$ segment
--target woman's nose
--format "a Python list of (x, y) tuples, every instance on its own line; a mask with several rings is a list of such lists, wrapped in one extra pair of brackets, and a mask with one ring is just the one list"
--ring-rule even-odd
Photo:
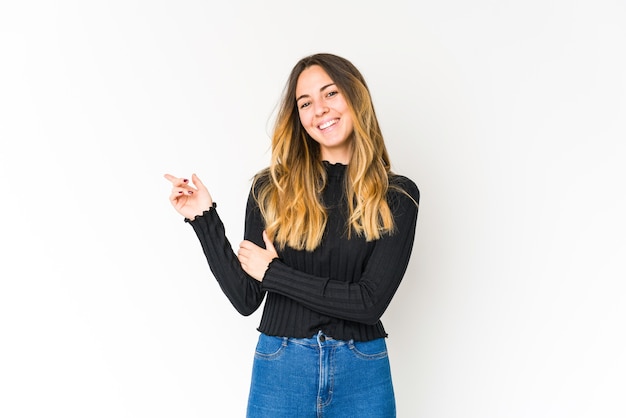
[(329, 109), (326, 105), (322, 103), (323, 104), (316, 104), (315, 107), (315, 112), (316, 116), (320, 116), (323, 115), (329, 111)]

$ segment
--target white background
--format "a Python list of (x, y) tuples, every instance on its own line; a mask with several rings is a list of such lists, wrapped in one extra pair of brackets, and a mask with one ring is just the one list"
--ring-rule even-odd
[(186, 177), (197, 171), (212, 192), (234, 246), (242, 239), (245, 202), (252, 175), (269, 163), (269, 138), (274, 110), (289, 72), (298, 59), (314, 52), (332, 52), (349, 58), (367, 77), (395, 170), (415, 180), (422, 193), (415, 248), (406, 277), (383, 320), (387, 329), (399, 417), (455, 418), (626, 417), (625, 261), (626, 57), (626, 3), (620, 0), (570, 1), (317, 1), (60, 1), (3, 2), (0, 8), (0, 258), (0, 417), (243, 417), (260, 311), (248, 318), (237, 315), (210, 274), (195, 235), (169, 205), (166, 172)]

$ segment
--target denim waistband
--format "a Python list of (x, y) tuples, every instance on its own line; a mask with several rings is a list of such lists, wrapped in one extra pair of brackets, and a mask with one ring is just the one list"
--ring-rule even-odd
[(354, 343), (354, 339), (348, 340), (338, 340), (331, 337), (327, 335), (320, 330), (317, 334), (310, 338), (301, 338), (283, 337), (285, 341), (290, 343), (309, 346), (333, 346), (337, 347), (345, 345), (350, 345)]

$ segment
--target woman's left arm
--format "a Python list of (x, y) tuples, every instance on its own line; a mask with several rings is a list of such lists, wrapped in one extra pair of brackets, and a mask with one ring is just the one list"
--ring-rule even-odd
[(393, 234), (386, 235), (376, 241), (371, 255), (360, 279), (353, 283), (314, 276), (292, 268), (276, 258), (271, 261), (262, 279), (262, 288), (267, 291), (281, 294), (295, 300), (310, 309), (325, 315), (368, 324), (375, 324), (382, 316), (398, 288), (406, 270), (411, 254), (414, 240), (418, 209), (419, 191), (413, 182), (407, 179), (402, 186), (411, 197), (401, 193), (397, 194), (397, 204), (392, 207), (396, 229)]

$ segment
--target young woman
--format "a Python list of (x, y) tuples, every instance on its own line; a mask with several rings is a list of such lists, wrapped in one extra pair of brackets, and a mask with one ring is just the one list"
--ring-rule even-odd
[(221, 288), (237, 310), (244, 315), (252, 314), (266, 297), (254, 362), (248, 406), (248, 417), (395, 417), (395, 402), (385, 341), (386, 333), (380, 320), (396, 291), (406, 270), (413, 245), (420, 193), (411, 179), (391, 173), (389, 158), (365, 80), (350, 61), (332, 54), (317, 54), (301, 59), (291, 72), (275, 124), (270, 166), (255, 176), (247, 204), (244, 239), (236, 255), (231, 248), (211, 196), (195, 173), (190, 180), (164, 175), (173, 185), (170, 202), (193, 228), (201, 244), (211, 269)]

